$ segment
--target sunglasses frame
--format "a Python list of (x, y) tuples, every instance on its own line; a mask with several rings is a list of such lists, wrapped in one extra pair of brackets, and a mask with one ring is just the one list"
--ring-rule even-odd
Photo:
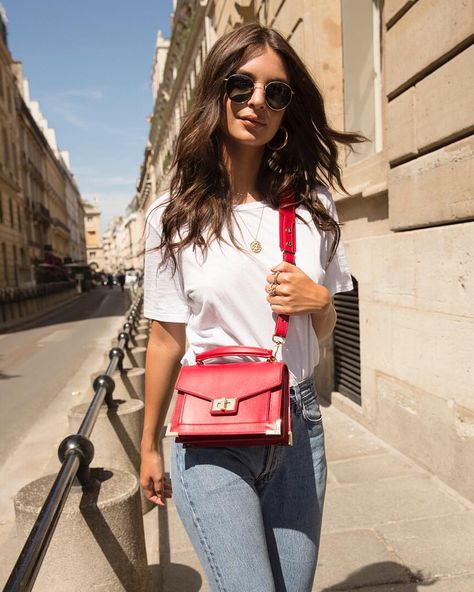
[[(289, 84), (280, 80), (272, 80), (264, 84), (264, 89), (265, 103), (270, 110), (277, 111), (282, 111), (287, 108), (290, 104), (294, 94), (295, 94), (293, 90)], [(231, 101), (237, 104), (243, 104), (249, 101), (255, 91), (255, 83), (250, 76), (244, 74), (240, 74), (236, 73), (224, 78), (225, 86), (225, 90), (227, 95)], [(250, 96), (246, 99), (242, 101), (238, 101), (231, 97), (227, 90), (227, 86), (229, 79), (235, 76), (243, 77), (249, 80), (252, 84), (252, 91)], [(275, 108), (270, 105), (267, 98), (266, 92), (267, 86), (273, 83), (278, 83), (286, 86), (290, 91), (290, 98), (287, 105), (281, 108)]]

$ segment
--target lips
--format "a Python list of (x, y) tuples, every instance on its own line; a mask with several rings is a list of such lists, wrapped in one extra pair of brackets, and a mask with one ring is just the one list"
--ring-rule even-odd
[(241, 117), (240, 120), (251, 125), (258, 126), (265, 126), (266, 124), (260, 120), (256, 118), (246, 117)]

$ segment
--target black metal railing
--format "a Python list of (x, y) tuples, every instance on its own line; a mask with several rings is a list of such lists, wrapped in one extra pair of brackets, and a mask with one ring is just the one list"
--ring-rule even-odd
[(117, 369), (122, 371), (126, 348), (139, 317), (139, 309), (143, 298), (140, 294), (133, 304), (122, 330), (118, 336), (118, 345), (109, 351), (109, 363), (105, 372), (97, 377), (93, 382), (94, 395), (77, 433), (68, 436), (59, 444), (58, 453), (61, 467), (5, 586), (2, 592), (30, 592), (33, 587), (70, 491), (76, 477), (82, 487), (86, 488), (91, 481), (90, 464), (94, 456), (94, 446), (89, 439), (104, 401), (108, 408), (116, 408), (117, 404), (112, 395), (116, 385), (112, 376)]
[(74, 282), (66, 281), (59, 282), (53, 282), (27, 287), (13, 287), (0, 289), (0, 305), (14, 303), (30, 299), (42, 297), (61, 292), (66, 290), (75, 288)]

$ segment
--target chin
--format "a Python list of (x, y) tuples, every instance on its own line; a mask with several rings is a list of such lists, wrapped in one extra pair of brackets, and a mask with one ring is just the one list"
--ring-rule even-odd
[(268, 140), (265, 138), (257, 138), (248, 132), (247, 134), (228, 134), (228, 138), (234, 143), (248, 146), (257, 147), (264, 147)]

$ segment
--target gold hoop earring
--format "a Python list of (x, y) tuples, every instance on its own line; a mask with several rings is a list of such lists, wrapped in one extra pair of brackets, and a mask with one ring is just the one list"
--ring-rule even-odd
[[(267, 145), (268, 148), (274, 151), (278, 151), (282, 149), (287, 145), (288, 139), (288, 133), (285, 127), (281, 126), (278, 131), (282, 130), (285, 135), (283, 141), (280, 145), (274, 146), (269, 142)], [(279, 133), (277, 132), (276, 136)]]

